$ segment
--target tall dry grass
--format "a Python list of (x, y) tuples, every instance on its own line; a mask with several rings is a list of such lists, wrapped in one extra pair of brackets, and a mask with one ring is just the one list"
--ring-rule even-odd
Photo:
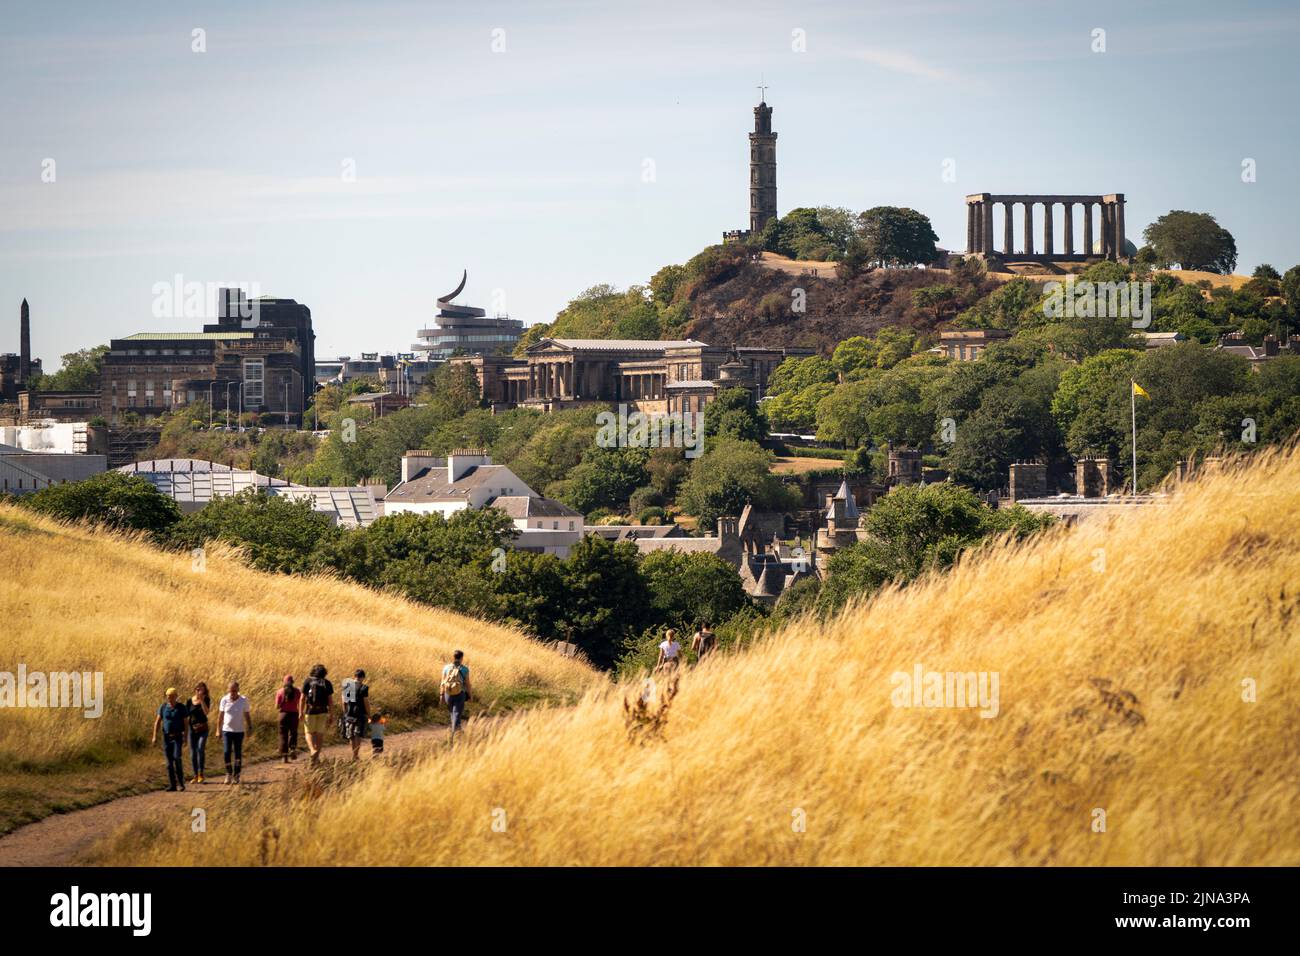
[[(281, 838), (267, 860), (274, 863), (433, 864), (633, 864), (1169, 865), (1294, 864), (1300, 862), (1300, 637), (1300, 455), (1258, 454), (1252, 466), (1181, 488), (1169, 501), (1111, 521), (1101, 518), (1018, 547), (996, 547), (943, 576), (883, 594), (824, 628), (805, 622), (738, 656), (714, 660), (684, 676), (659, 740), (626, 733), (620, 687), (591, 693), (575, 709), (525, 714), (482, 746), (438, 756), (403, 774), (377, 772), (344, 795), (291, 810), (273, 800), (220, 820), (199, 840), (177, 825), (145, 849), (119, 842), (110, 860), (138, 863), (257, 863), (257, 819), (274, 818)], [(998, 671), (1001, 712), (985, 720), (969, 709), (895, 708), (891, 676), (919, 665), (934, 671)], [(1255, 703), (1242, 698), (1247, 679), (1258, 687)]]
[(174, 685), (187, 695), (197, 681), (206, 680), (216, 700), (230, 679), (237, 678), (263, 720), (259, 746), (273, 745), (273, 696), (286, 672), (301, 681), (311, 664), (324, 662), (337, 682), (360, 666), (367, 670), (374, 704), (411, 720), (426, 714), (435, 704), (441, 668), (457, 646), (465, 650), (482, 704), (497, 698), (510, 706), (542, 699), (570, 700), (603, 679), (584, 664), (564, 658), (516, 631), (421, 606), (402, 599), (329, 578), (298, 578), (254, 572), (222, 547), (208, 549), (205, 570), (196, 570), (189, 554), (163, 552), (133, 538), (59, 524), (14, 507), (0, 506), (0, 670), (14, 673), (22, 662), (30, 671), (100, 671), (104, 673), (106, 705), (101, 719), (86, 719), (75, 710), (0, 709), (0, 793), (13, 782), (39, 792), (39, 776), (78, 767), (88, 772), (124, 760), (146, 746), (153, 716), (167, 686)]

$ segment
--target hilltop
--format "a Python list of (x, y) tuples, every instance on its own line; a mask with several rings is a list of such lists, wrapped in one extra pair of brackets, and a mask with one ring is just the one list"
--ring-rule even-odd
[[(248, 567), (228, 548), (210, 546), (200, 561), (185, 552), (164, 551), (132, 537), (61, 524), (0, 503), (0, 620), (4, 620), (4, 654), (0, 670), (103, 672), (105, 698), (102, 718), (88, 719), (72, 709), (0, 709), (0, 832), (53, 812), (166, 783), (162, 753), (148, 746), (150, 727), (165, 688), (172, 684), (187, 694), (198, 680), (207, 681), (215, 700), (230, 679), (237, 678), (262, 719), (263, 730), (251, 743), (252, 754), (273, 752), (276, 743), (270, 703), (286, 672), (302, 679), (311, 665), (323, 661), (337, 680), (359, 666), (367, 669), (375, 703), (394, 716), (396, 728), (447, 717), (436, 706), (440, 668), (455, 647), (463, 648), (476, 676), (479, 702), (504, 710), (544, 701), (568, 702), (602, 680), (594, 671), (513, 630), (423, 606), (401, 598), (323, 576), (305, 577), (261, 573)], [(220, 743), (208, 743), (209, 766), (220, 766)]]
[[(343, 794), (290, 811), (281, 794), (269, 795), (195, 842), (167, 827), (152, 841), (143, 825), (125, 832), (104, 858), (111, 862), (202, 865), (299, 864), (346, 854), (353, 865), (539, 864), (544, 865), (835, 864), (908, 865), (1294, 865), (1300, 861), (1300, 819), (1293, 811), (1300, 780), (1295, 626), (1300, 572), (1300, 453), (1259, 452), (1251, 463), (1187, 485), (1145, 508), (1034, 537), (1022, 545), (995, 544), (947, 573), (882, 593), (823, 625), (805, 619), (743, 652), (719, 657), (686, 674), (655, 736), (629, 741), (623, 702), (641, 691), (635, 683), (588, 695), (575, 708), (523, 714), (478, 746), (401, 769), (379, 770)], [(898, 706), (900, 690), (916, 670), (997, 676), (999, 693), (980, 707)], [(248, 835), (267, 814), (277, 819), (277, 843), (268, 851)]]

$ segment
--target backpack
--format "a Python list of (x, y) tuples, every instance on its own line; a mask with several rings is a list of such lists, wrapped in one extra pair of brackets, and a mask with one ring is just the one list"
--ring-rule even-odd
[(445, 669), (442, 681), (442, 691), (448, 698), (461, 694), (464, 688), (461, 667), (453, 663)]
[(327, 686), (324, 680), (316, 678), (311, 678), (306, 682), (305, 691), (309, 705), (313, 708), (323, 708), (327, 706), (328, 698)]

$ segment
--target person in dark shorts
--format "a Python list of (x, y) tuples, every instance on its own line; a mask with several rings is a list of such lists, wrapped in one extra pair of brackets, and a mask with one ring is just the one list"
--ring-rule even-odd
[(341, 690), (343, 709), (341, 720), (342, 736), (351, 742), (352, 760), (358, 760), (360, 747), (368, 732), (369, 708), (369, 686), (363, 682), (366, 675), (364, 670), (357, 668), (353, 677), (344, 681)]
[(300, 713), (313, 766), (318, 763), (324, 736), (332, 709), (332, 698), (334, 691), (332, 684), (327, 678), (327, 671), (324, 665), (318, 664), (312, 667), (309, 678), (304, 682), (300, 699)]
[(372, 756), (377, 756), (383, 753), (384, 745), (384, 737), (386, 725), (386, 718), (380, 710), (376, 709), (371, 715), (370, 722), (370, 737), (372, 748)]
[(183, 758), (183, 751), (189, 713), (188, 705), (179, 701), (176, 687), (168, 687), (165, 693), (165, 701), (158, 709), (153, 728), (151, 743), (156, 745), (160, 728), (163, 735), (163, 742), (169, 782), (168, 791), (185, 790)]
[(299, 713), (301, 692), (294, 684), (293, 675), (285, 675), (281, 689), (277, 691), (275, 700), (279, 724), (280, 755), (283, 763), (287, 763), (297, 758), (298, 731), (300, 718)]

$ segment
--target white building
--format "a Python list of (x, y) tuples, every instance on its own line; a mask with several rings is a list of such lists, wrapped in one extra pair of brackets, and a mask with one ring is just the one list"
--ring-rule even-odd
[(480, 449), (461, 449), (443, 458), (421, 450), (408, 451), (402, 458), (401, 481), (385, 497), (383, 503), (385, 516), (406, 512), (423, 514), (436, 513), (448, 518), (460, 511), (496, 506), (509, 516), (518, 532), (513, 545), (516, 549), (567, 556), (570, 549), (583, 536), (583, 517), (581, 513), (560, 502), (542, 497), (505, 466), (493, 464), (486, 452)]
[(328, 516), (338, 526), (351, 528), (368, 526), (380, 514), (372, 489), (367, 486), (345, 487), (312, 487), (295, 484), (245, 469), (236, 469), (223, 464), (199, 459), (162, 459), (140, 461), (116, 469), (121, 473), (137, 475), (150, 481), (159, 492), (175, 500), (183, 512), (197, 511), (215, 498), (234, 495), (252, 487), (272, 495), (310, 502), (314, 510)]

